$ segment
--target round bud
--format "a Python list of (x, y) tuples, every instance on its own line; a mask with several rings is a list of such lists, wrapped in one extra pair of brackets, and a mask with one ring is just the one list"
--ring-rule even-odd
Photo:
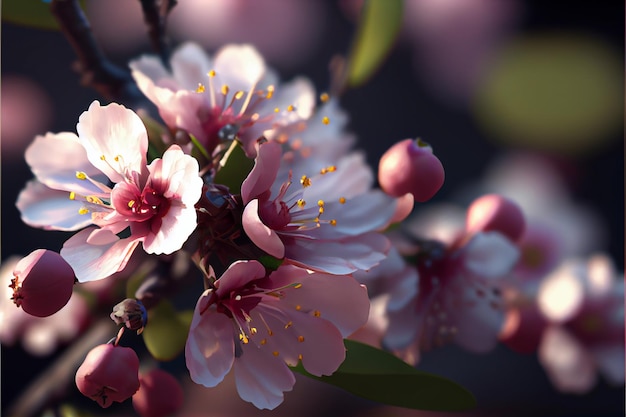
[(18, 262), (13, 272), (14, 277), (10, 286), (13, 290), (12, 298), (15, 304), (29, 314), (39, 317), (45, 317), (54, 314), (67, 304), (71, 296), (76, 275), (70, 266), (58, 253), (39, 248)]
[(438, 158), (434, 155), (430, 146), (421, 140), (406, 139), (395, 144), (384, 153), (379, 162), (378, 177), (379, 184), (384, 191), (391, 196), (399, 197), (411, 192), (417, 202), (424, 202), (431, 199), (443, 185), (445, 174), (444, 169)]
[(468, 209), (466, 219), (466, 230), (470, 233), (492, 231), (497, 231), (509, 239), (514, 242), (518, 241), (522, 236), (525, 230), (525, 220), (522, 212), (519, 206), (512, 201), (500, 195), (494, 194), (490, 194), (481, 197), (475, 200)]
[(104, 344), (95, 347), (90, 351), (82, 364), (77, 371), (75, 381), (78, 388), (81, 393), (97, 402), (101, 407), (106, 408), (114, 402), (122, 402), (131, 397), (139, 388), (139, 360), (134, 350), (128, 347), (116, 346), (112, 344)]
[(149, 372), (140, 376), (140, 388), (132, 397), (133, 406), (136, 412), (142, 417), (166, 417), (174, 414), (182, 407), (184, 398), (183, 390), (180, 384), (176, 378), (167, 372), (160, 369), (154, 369)]

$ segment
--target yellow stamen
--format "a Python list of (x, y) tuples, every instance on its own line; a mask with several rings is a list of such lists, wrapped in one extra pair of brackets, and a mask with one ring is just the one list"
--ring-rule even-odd
[(302, 305), (296, 305), (295, 307), (296, 311), (300, 311), (302, 307), (300, 306)]
[(275, 113), (279, 113), (280, 111), (280, 110), (277, 106), (274, 110)]
[(329, 99), (330, 98), (328, 93), (325, 92), (320, 95), (320, 100), (324, 103), (328, 101)]
[(316, 309), (313, 313), (313, 314), (315, 317), (319, 317), (321, 316), (321, 312), (317, 310)]
[(339, 199), (339, 203), (341, 204), (345, 204), (346, 202), (346, 198), (344, 197), (340, 197)]
[(136, 203), (135, 200), (130, 200), (127, 204), (129, 208), (132, 208), (135, 204)]
[(306, 201), (302, 199), (298, 199), (296, 203), (297, 204), (299, 208), (304, 208), (304, 207), (306, 203)]
[(89, 210), (83, 207), (78, 210), (78, 212), (80, 215), (84, 215), (89, 213)]
[(298, 357), (299, 360), (301, 361), (303, 358), (302, 354), (299, 354)]
[(273, 351), (272, 354), (277, 357), (278, 355), (279, 357), (279, 352), (277, 351)]
[(271, 85), (267, 87), (267, 90), (266, 99), (271, 99), (273, 96), (275, 88), (273, 85)]
[(303, 175), (300, 180), (301, 185), (304, 187), (309, 187), (311, 184), (311, 180), (305, 175)]
[(195, 91), (197, 92), (195, 93), (204, 93), (206, 89), (205, 90), (205, 86), (201, 83), (198, 83), (198, 86)]
[(266, 339), (262, 339), (260, 342), (261, 345), (265, 345), (267, 342), (267, 340)]
[(293, 324), (292, 320), (291, 322), (290, 320), (289, 322), (285, 324), (284, 328), (286, 329), (290, 328)]
[(335, 219), (331, 219), (329, 222), (331, 226), (335, 226), (337, 225), (337, 221)]
[(245, 334), (240, 334), (239, 337), (241, 341), (245, 344), (249, 343), (249, 340)]
[[(76, 175), (76, 178), (80, 180), (84, 180), (87, 179), (87, 175), (83, 172), (81, 171), (77, 171), (75, 175)], [(101, 159), (103, 158), (102, 156)]]
[(297, 341), (301, 343), (304, 342), (304, 337), (300, 335), (297, 339), (299, 340)]
[(257, 329), (255, 327), (251, 327), (253, 328), (250, 328), (250, 331), (251, 335), (255, 335), (257, 333)]
[(325, 116), (325, 117), (322, 118), (322, 122), (324, 125), (328, 125), (330, 123), (330, 119), (329, 118)]
[(102, 161), (105, 161), (106, 159), (105, 155), (101, 155), (100, 158)]
[(235, 99), (239, 100), (240, 99), (243, 97), (244, 93), (243, 91), (238, 91), (235, 95)]
[(70, 192), (69, 197), (70, 200), (75, 200), (75, 196), (76, 196), (75, 192)]
[(302, 287), (302, 284), (300, 283), (298, 283), (293, 286), (294, 289), (298, 289)]
[(293, 105), (289, 105), (287, 108), (287, 111), (290, 112), (294, 111), (294, 109), (295, 109)]
[(324, 207), (324, 203), (325, 205), (324, 201), (320, 199), (319, 201), (318, 199), (317, 205), (320, 207)]
[(215, 70), (210, 70), (208, 74), (210, 78), (211, 77), (215, 77), (216, 75), (216, 74)]
[(223, 95), (227, 95), (229, 91), (229, 87), (227, 85), (223, 85), (221, 88), (221, 91)]

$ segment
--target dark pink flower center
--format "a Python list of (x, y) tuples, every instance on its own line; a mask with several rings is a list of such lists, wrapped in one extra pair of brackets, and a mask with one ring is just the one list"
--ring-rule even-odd
[(288, 205), (283, 201), (272, 200), (274, 201), (267, 201), (259, 205), (259, 216), (264, 224), (273, 230), (280, 230), (287, 226), (291, 221), (291, 216)]

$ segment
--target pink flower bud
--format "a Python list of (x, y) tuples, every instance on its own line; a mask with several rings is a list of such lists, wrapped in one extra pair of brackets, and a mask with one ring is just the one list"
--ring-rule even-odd
[(75, 279), (74, 272), (67, 262), (57, 253), (49, 250), (39, 249), (33, 252), (18, 262), (13, 272), (14, 277), (10, 286), (13, 290), (12, 300), (27, 313), (39, 317), (45, 317), (54, 314), (67, 304), (71, 296)]
[(395, 144), (384, 153), (379, 162), (378, 179), (381, 188), (388, 194), (395, 197), (399, 197), (411, 192), (417, 202), (424, 202), (432, 198), (443, 185), (445, 174), (443, 166), (437, 157), (433, 154), (432, 149), (428, 144), (420, 140), (407, 139)]
[(139, 388), (139, 360), (134, 350), (130, 348), (108, 344), (104, 344), (95, 347), (88, 354), (83, 363), (77, 371), (75, 379), (77, 387), (82, 394), (94, 400), (103, 408), (109, 407), (113, 401), (122, 402), (131, 397)]
[(470, 206), (467, 212), (466, 221), (466, 230), (470, 233), (492, 231), (496, 231), (502, 234), (515, 243), (523, 235), (525, 228), (525, 220), (522, 212), (519, 206), (511, 200), (496, 194), (489, 194), (476, 199)]
[(140, 376), (140, 389), (132, 396), (133, 406), (136, 412), (142, 417), (164, 417), (173, 415), (182, 407), (184, 398), (182, 387), (176, 378), (170, 374), (160, 369), (154, 369), (146, 374)]

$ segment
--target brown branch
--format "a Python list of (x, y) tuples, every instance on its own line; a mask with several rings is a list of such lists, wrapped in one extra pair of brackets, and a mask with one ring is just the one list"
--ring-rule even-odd
[(120, 101), (129, 105), (135, 105), (138, 101), (143, 99), (129, 72), (115, 65), (108, 60), (94, 38), (88, 21), (77, 0), (52, 0), (50, 7), (51, 12), (59, 24), (61, 30), (71, 45), (77, 55), (78, 61), (75, 68), (81, 75), (81, 84), (93, 88), (104, 97), (110, 100)]
[(166, 36), (166, 22), (167, 16), (171, 10), (176, 4), (176, 0), (140, 0), (142, 7), (145, 22), (148, 27), (148, 32), (153, 49), (158, 53), (164, 65), (168, 66), (169, 54), (169, 45)]

